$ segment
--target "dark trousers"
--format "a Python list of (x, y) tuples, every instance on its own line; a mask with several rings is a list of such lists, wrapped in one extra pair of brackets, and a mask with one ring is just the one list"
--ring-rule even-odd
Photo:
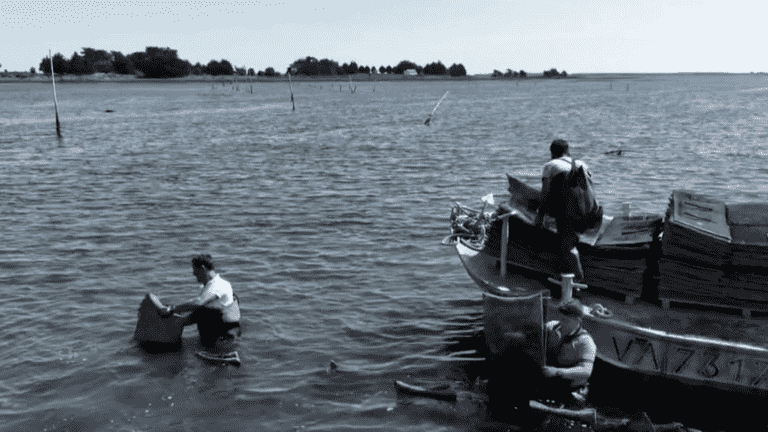
[(566, 180), (565, 173), (560, 173), (553, 177), (551, 181), (549, 193), (546, 200), (542, 205), (545, 212), (556, 219), (558, 243), (561, 260), (559, 271), (562, 273), (571, 273), (575, 274), (577, 280), (583, 280), (584, 276), (578, 252), (575, 254), (571, 251), (577, 246), (579, 239), (578, 235), (573, 227), (571, 222), (567, 216), (566, 205), (565, 182)]
[(221, 310), (204, 307), (200, 307), (189, 315), (184, 325), (188, 325), (197, 324), (200, 337), (201, 345), (208, 350), (227, 351), (232, 349), (235, 339), (242, 334), (239, 322), (223, 322)]
[(560, 267), (561, 273), (571, 273), (575, 274), (577, 280), (584, 280), (584, 275), (583, 270), (577, 250), (574, 254), (573, 250), (578, 244), (579, 239), (578, 235), (569, 222), (566, 217), (556, 217), (558, 241), (559, 245), (559, 250), (562, 261)]

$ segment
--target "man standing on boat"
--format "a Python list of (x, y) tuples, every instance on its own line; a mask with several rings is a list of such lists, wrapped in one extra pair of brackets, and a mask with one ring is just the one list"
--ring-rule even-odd
[(574, 162), (570, 155), (568, 143), (561, 139), (555, 139), (550, 146), (551, 160), (544, 165), (542, 175), (542, 187), (541, 202), (535, 222), (535, 226), (542, 227), (545, 214), (552, 216), (556, 222), (560, 250), (563, 262), (561, 272), (575, 274), (577, 281), (583, 281), (584, 275), (577, 248), (579, 238), (572, 222), (567, 216), (566, 207), (565, 189), (566, 177), (574, 165), (578, 168), (582, 168), (590, 179), (591, 174), (587, 165), (578, 160)]
[(204, 347), (209, 350), (222, 352), (232, 348), (231, 344), (241, 333), (239, 322), (240, 316), (239, 301), (234, 294), (230, 283), (219, 276), (215, 269), (214, 261), (209, 253), (192, 257), (193, 273), (197, 280), (202, 285), (200, 293), (196, 298), (176, 306), (168, 306), (161, 314), (166, 315), (177, 313), (192, 312), (183, 325), (197, 324), (201, 342)]
[(582, 326), (582, 319), (585, 313), (582, 304), (576, 299), (572, 299), (562, 305), (558, 309), (562, 316), (562, 320), (554, 320), (546, 323), (547, 348), (546, 365), (542, 369), (542, 373), (545, 379), (541, 391), (543, 397), (556, 400), (570, 407), (578, 407), (586, 401), (588, 386), (588, 381), (591, 376), (596, 355), (596, 346), (591, 336)]

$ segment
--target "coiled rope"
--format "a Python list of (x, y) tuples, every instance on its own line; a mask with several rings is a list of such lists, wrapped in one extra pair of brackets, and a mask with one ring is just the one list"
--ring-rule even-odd
[(484, 245), (487, 237), (487, 228), (490, 224), (490, 220), (481, 212), (462, 205), (458, 202), (454, 204), (451, 213), (451, 228), (452, 234), (444, 238), (441, 243), (444, 245), (455, 245), (460, 239), (464, 239), (469, 242), (474, 244), (478, 247)]

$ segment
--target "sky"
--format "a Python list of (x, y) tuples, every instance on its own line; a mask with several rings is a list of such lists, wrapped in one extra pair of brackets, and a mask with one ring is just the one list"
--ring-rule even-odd
[(38, 67), (49, 49), (68, 58), (86, 47), (129, 54), (153, 46), (177, 49), (179, 57), (193, 63), (227, 59), (235, 66), (263, 70), (270, 66), (282, 72), (294, 61), (307, 56), (369, 66), (393, 66), (405, 59), (422, 66), (439, 60), (447, 66), (460, 62), (470, 75), (509, 69), (536, 73), (554, 68), (572, 73), (768, 72), (765, 19), (760, 0), (527, 0), (513, 1), (489, 0), (467, 1), (443, 0), (382, 0), (148, 1), (72, 1), (0, 0), (0, 70), (23, 71)]

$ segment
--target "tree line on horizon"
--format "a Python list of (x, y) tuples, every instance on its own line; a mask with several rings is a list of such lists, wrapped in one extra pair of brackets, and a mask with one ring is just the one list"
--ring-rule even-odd
[[(227, 60), (211, 60), (206, 66), (198, 62), (193, 65), (187, 60), (179, 59), (177, 50), (157, 47), (147, 47), (144, 52), (136, 52), (126, 55), (119, 51), (111, 51), (83, 48), (80, 53), (74, 52), (69, 59), (60, 53), (54, 54), (52, 60), (54, 74), (86, 75), (96, 73), (115, 73), (150, 78), (172, 78), (193, 75), (281, 76), (280, 72), (271, 67), (256, 72), (253, 68), (237, 67)], [(359, 65), (354, 61), (339, 65), (338, 61), (327, 59), (319, 59), (309, 56), (297, 60), (287, 67), (285, 74), (314, 76), (325, 75), (376, 74), (404, 74), (406, 70), (413, 70), (419, 75), (435, 75), (466, 76), (466, 68), (461, 64), (453, 64), (448, 68), (440, 61), (421, 66), (405, 59), (394, 66), (371, 66)], [(39, 66), (39, 71), (47, 75), (51, 74), (51, 58), (45, 56)], [(35, 73), (34, 67), (29, 71)]]
[[(228, 60), (217, 61), (212, 59), (206, 66), (199, 63), (193, 65), (187, 60), (180, 59), (176, 50), (168, 48), (152, 47), (147, 47), (144, 52), (137, 52), (126, 55), (118, 51), (97, 50), (92, 48), (83, 48), (81, 53), (75, 52), (69, 59), (58, 53), (53, 55), (53, 70), (55, 74), (66, 74), (83, 75), (97, 73), (111, 73), (142, 76), (148, 78), (172, 78), (193, 75), (256, 75), (252, 68), (247, 71), (243, 68), (233, 66)], [(51, 74), (51, 59), (47, 56), (40, 61), (39, 69), (43, 74)]]
[(461, 76), (466, 76), (466, 70), (463, 65), (454, 63), (450, 67), (446, 67), (441, 61), (430, 63), (425, 66), (421, 66), (408, 60), (404, 60), (400, 62), (394, 67), (381, 65), (378, 69), (374, 66), (359, 65), (354, 61), (340, 65), (337, 61), (331, 60), (326, 58), (319, 60), (308, 55), (306, 58), (295, 60), (288, 68), (287, 72), (296, 75), (302, 74), (307, 76), (332, 75), (347, 75), (359, 73), (370, 74), (404, 74), (406, 70), (413, 70), (419, 75), (448, 75), (456, 77)]
[[(494, 78), (505, 78), (518, 77), (523, 78), (527, 77), (527, 73), (523, 70), (518, 71), (512, 71), (511, 69), (507, 69), (504, 73), (498, 70), (494, 70), (491, 76)], [(543, 72), (542, 76), (546, 78), (561, 77), (567, 77), (568, 75), (566, 71), (558, 72), (556, 68), (551, 69)]]
[[(149, 78), (171, 78), (191, 75), (232, 76), (281, 76), (280, 72), (271, 67), (256, 72), (253, 68), (237, 67), (227, 60), (211, 60), (205, 66), (198, 62), (193, 65), (187, 60), (179, 59), (177, 50), (157, 47), (146, 47), (145, 51), (125, 55), (118, 51), (111, 51), (83, 48), (80, 53), (74, 52), (70, 58), (66, 58), (60, 53), (53, 54), (53, 71), (57, 74), (85, 75), (99, 72), (132, 75)], [(455, 63), (448, 67), (439, 60), (422, 66), (408, 60), (403, 60), (395, 66), (375, 66), (359, 65), (354, 61), (340, 65), (337, 61), (325, 58), (319, 60), (314, 57), (308, 56), (292, 62), (286, 69), (285, 73), (293, 75), (320, 76), (363, 74), (404, 74), (408, 70), (413, 70), (418, 75), (448, 75), (454, 77), (466, 76), (466, 68), (460, 63)], [(493, 78), (527, 77), (525, 70), (515, 71), (508, 69), (504, 73), (495, 69), (492, 74)], [(51, 61), (48, 56), (41, 60), (39, 70), (45, 74), (51, 74)], [(553, 68), (543, 72), (543, 77), (567, 77), (567, 71), (559, 72)], [(34, 67), (29, 71), (35, 73)]]

